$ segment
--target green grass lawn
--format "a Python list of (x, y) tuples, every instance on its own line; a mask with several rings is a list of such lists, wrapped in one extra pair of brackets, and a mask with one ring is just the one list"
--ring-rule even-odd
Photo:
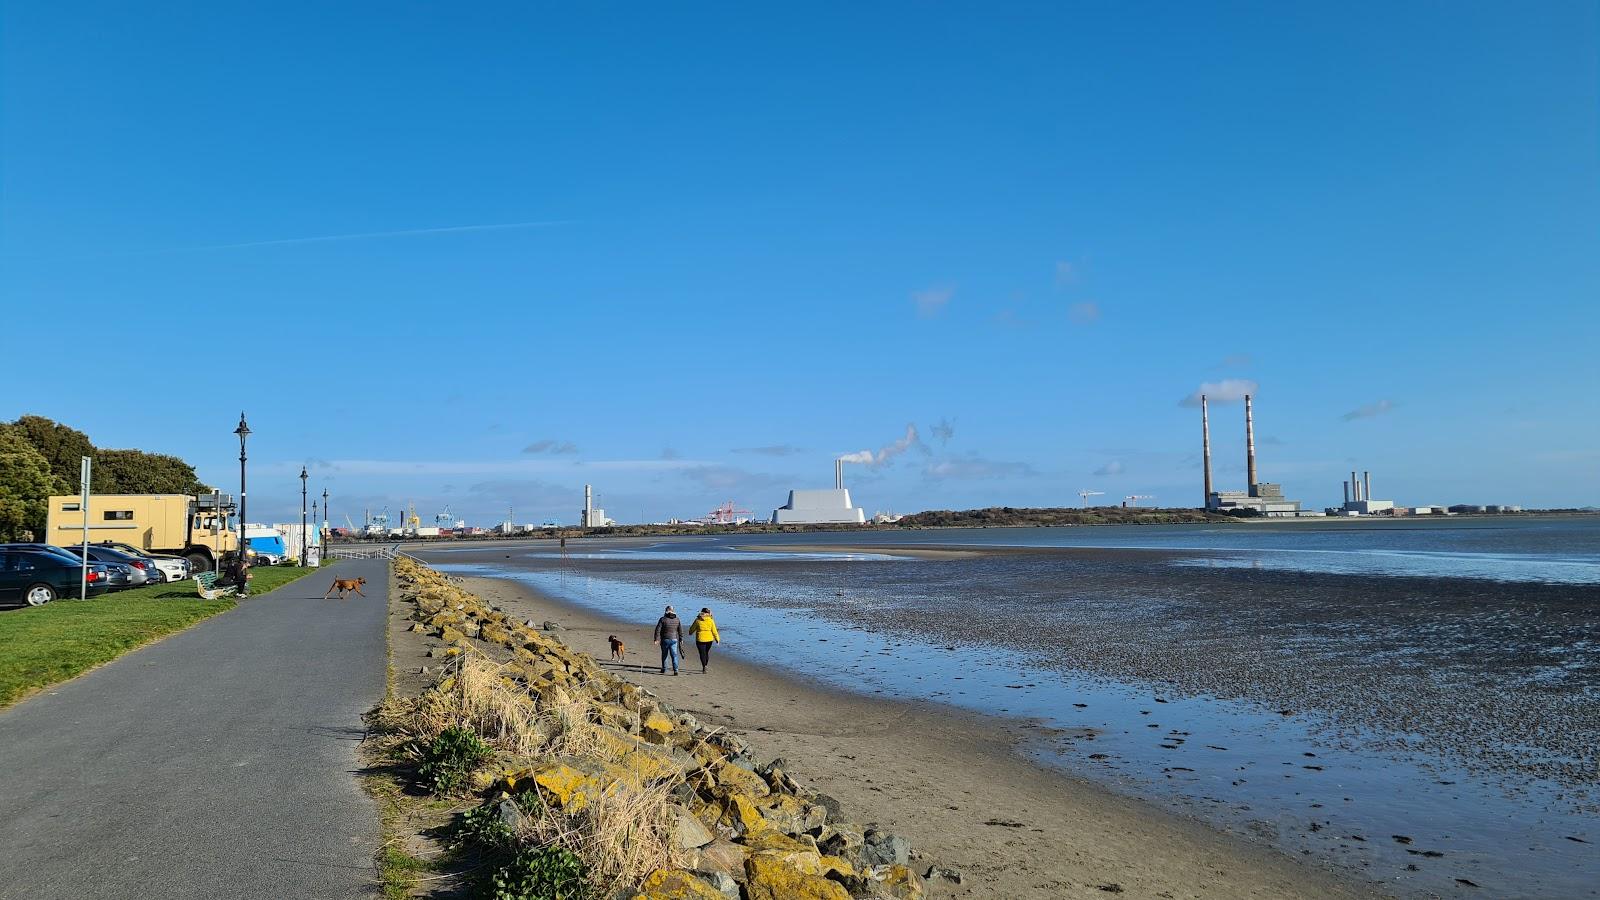
[[(231, 597), (207, 602), (198, 598), (194, 579), (179, 582), (136, 588), (83, 601), (63, 598), (38, 608), (27, 607), (0, 611), (0, 709), (10, 705), (39, 689), (68, 679), (140, 646), (237, 605)], [(281, 566), (252, 569), (251, 593), (256, 596), (318, 570)]]

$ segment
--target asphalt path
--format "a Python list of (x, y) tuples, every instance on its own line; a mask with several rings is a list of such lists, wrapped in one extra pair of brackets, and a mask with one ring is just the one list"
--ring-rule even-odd
[[(0, 712), (0, 898), (345, 898), (377, 895), (373, 860), (379, 844), (377, 809), (357, 784), (358, 746), (364, 735), (362, 715), (381, 701), (385, 688), (387, 562), (347, 559), (324, 574), (310, 575)], [(334, 575), (367, 578), (366, 599), (321, 600)]]

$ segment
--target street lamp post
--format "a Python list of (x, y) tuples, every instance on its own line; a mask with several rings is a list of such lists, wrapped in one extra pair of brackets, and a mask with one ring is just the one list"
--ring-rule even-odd
[[(246, 422), (245, 415), (241, 411), (241, 419), (234, 433), (239, 437), (241, 450), (240, 455), (240, 483), (238, 545), (237, 551), (241, 563), (247, 563), (246, 550), (247, 546), (246, 535), (247, 505), (246, 496), (246, 441), (251, 432)], [(241, 580), (236, 594), (241, 597), (248, 596), (248, 581)]]
[(322, 527), (318, 530), (323, 542), (322, 547), (324, 556), (326, 556), (327, 546), (327, 538), (331, 528), (330, 524), (331, 516), (328, 501), (329, 493), (325, 487), (322, 493)]
[(308, 565), (308, 555), (309, 537), (307, 529), (307, 483), (308, 473), (304, 465), (299, 477), (302, 482), (302, 517), (300, 537), (301, 548), (300, 563), (302, 569)]

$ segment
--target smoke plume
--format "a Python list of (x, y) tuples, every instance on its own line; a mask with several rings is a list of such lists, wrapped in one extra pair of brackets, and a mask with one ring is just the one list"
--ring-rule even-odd
[(899, 439), (881, 448), (877, 451), (863, 450), (839, 456), (839, 460), (846, 463), (860, 464), (875, 468), (885, 464), (913, 447), (922, 446), (919, 435), (914, 424), (907, 424), (904, 436)]

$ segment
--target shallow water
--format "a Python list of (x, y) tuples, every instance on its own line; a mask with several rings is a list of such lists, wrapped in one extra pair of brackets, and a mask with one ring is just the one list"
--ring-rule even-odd
[[(1493, 896), (1600, 897), (1595, 789), (1600, 685), (1600, 593), (1586, 581), (1347, 574), (1241, 562), (1230, 550), (1046, 550), (927, 561), (867, 554), (740, 552), (734, 546), (840, 543), (840, 535), (780, 535), (752, 538), (582, 545), (582, 557), (529, 549), (424, 553), (454, 571), (513, 576), (557, 596), (649, 625), (664, 602), (716, 608), (728, 648), (855, 691), (929, 700), (1037, 720), (1039, 761), (1196, 814), (1226, 828), (1367, 876), (1404, 895), (1456, 894), (1465, 878)], [(992, 547), (1040, 537), (1017, 532), (1152, 531), (1148, 529), (1008, 529), (977, 532)], [(969, 532), (919, 532), (904, 544), (981, 546)], [(1162, 534), (1139, 539), (1169, 543), (1200, 538)], [(1301, 535), (1297, 541), (1352, 540)]]

